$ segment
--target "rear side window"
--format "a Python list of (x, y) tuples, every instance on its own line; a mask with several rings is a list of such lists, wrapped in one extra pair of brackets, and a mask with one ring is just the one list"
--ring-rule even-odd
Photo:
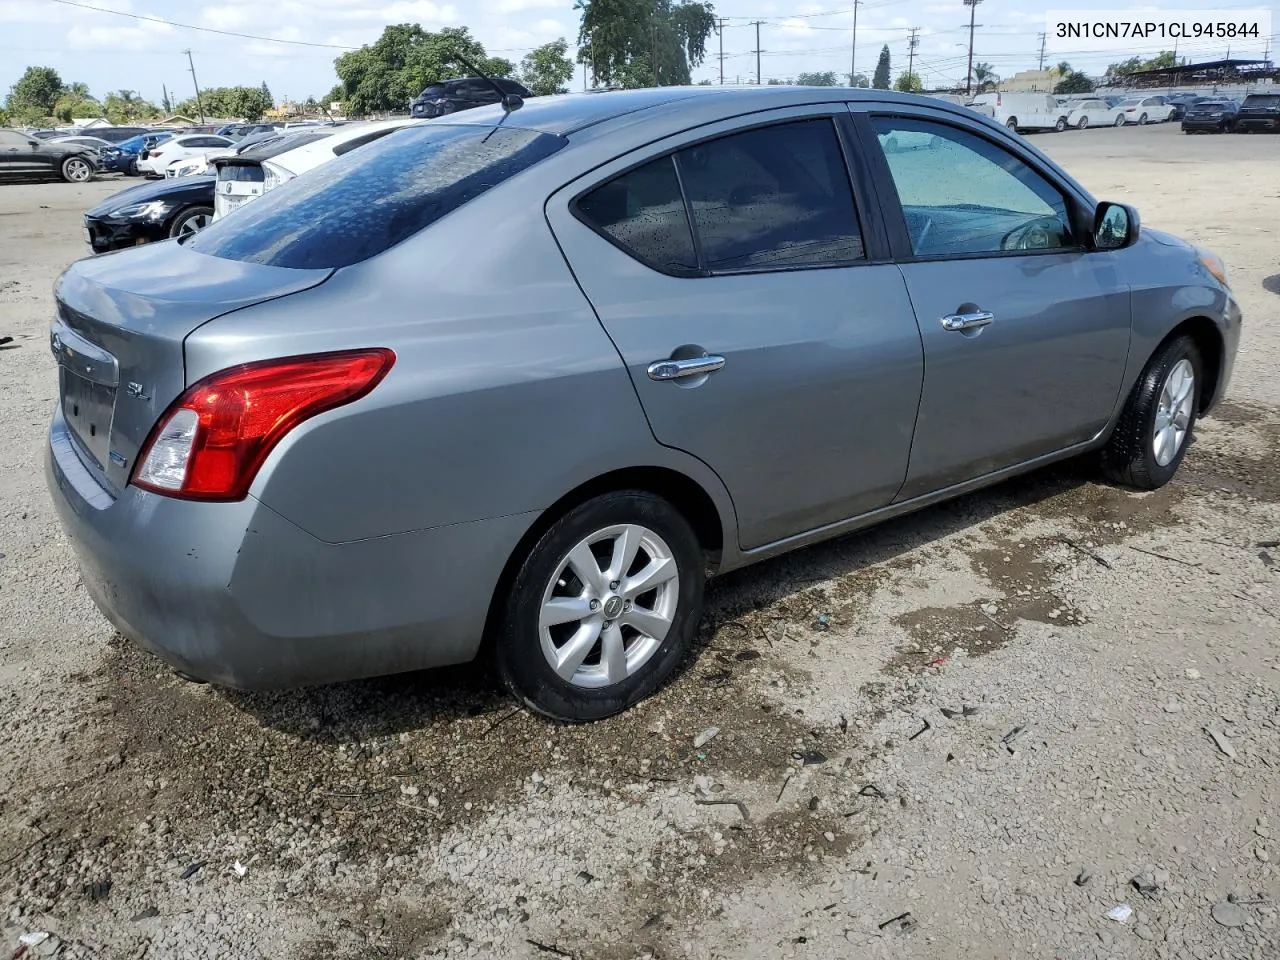
[(363, 261), (397, 244), (480, 195), (560, 150), (568, 142), (561, 137), (520, 128), (432, 124), (407, 128), (325, 164), (270, 192), (230, 217), (217, 221), (190, 240), (191, 249), (223, 258), (291, 268), (336, 268)]
[(698, 264), (686, 211), (672, 157), (667, 155), (617, 177), (580, 198), (575, 205), (577, 215), (627, 253), (651, 267), (664, 272), (687, 276), (697, 273)]
[(1280, 95), (1273, 94), (1259, 95), (1256, 94), (1252, 95), (1248, 95), (1243, 102), (1243, 106), (1265, 106), (1269, 107), (1280, 106)]
[(579, 199), (575, 205), (577, 215), (627, 252), (656, 269), (681, 275), (841, 265), (865, 258), (851, 186), (833, 123), (825, 118), (766, 126), (699, 143), (619, 176)]

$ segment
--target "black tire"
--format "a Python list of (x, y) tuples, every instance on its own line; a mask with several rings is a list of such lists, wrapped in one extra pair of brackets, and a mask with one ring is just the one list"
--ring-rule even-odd
[(1126, 122), (1123, 114), (1119, 114), (1114, 122), (1114, 126), (1119, 127), (1124, 126)]
[[(1142, 490), (1154, 490), (1166, 484), (1175, 474), (1191, 442), (1200, 402), (1200, 389), (1203, 382), (1203, 362), (1194, 341), (1189, 336), (1178, 336), (1161, 347), (1151, 359), (1131, 392), (1114, 432), (1101, 454), (1101, 470), (1109, 480)], [(1194, 375), (1191, 408), (1185, 434), (1180, 447), (1166, 465), (1158, 463), (1155, 452), (1155, 421), (1161, 393), (1171, 371), (1184, 359), (1190, 362)]]
[(1068, 127), (1068, 123), (1066, 117), (1059, 117), (1055, 124), (1054, 128), (1055, 132), (1064, 132)]
[(95, 172), (92, 162), (80, 155), (73, 155), (65, 158), (60, 165), (60, 175), (64, 181), (72, 183), (87, 183), (94, 178)]
[(1017, 123), (1016, 117), (1010, 117), (1007, 121), (1005, 125), (1007, 129), (1016, 133), (1018, 128)]
[(1087, 116), (1082, 116), (1077, 123), (1077, 129), (1083, 130), (1088, 128), (1089, 124), (1089, 120)]
[(214, 209), (210, 207), (198, 206), (186, 209), (174, 219), (169, 228), (169, 234), (170, 238), (179, 237), (191, 233), (195, 233), (207, 226), (214, 216)]
[[(530, 550), (512, 584), (495, 637), (494, 655), (498, 676), (513, 695), (531, 709), (553, 720), (588, 723), (623, 711), (653, 693), (671, 677), (690, 648), (701, 615), (705, 576), (705, 558), (693, 529), (680, 512), (667, 501), (651, 493), (633, 490), (604, 494), (578, 506), (556, 521)], [(572, 683), (557, 674), (543, 652), (540, 619), (545, 591), (556, 575), (575, 577), (563, 567), (571, 550), (593, 534), (619, 524), (639, 524), (663, 539), (676, 564), (676, 605), (669, 629), (654, 651), (636, 672), (613, 684), (591, 687)], [(601, 656), (597, 640), (586, 660)]]
[(1140, 125), (1146, 125), (1148, 121), (1148, 115), (1144, 112), (1139, 116), (1138, 123)]

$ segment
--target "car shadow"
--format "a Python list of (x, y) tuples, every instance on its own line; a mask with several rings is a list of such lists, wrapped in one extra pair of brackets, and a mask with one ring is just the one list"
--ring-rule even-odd
[[(735, 571), (709, 582), (704, 615), (691, 653), (671, 682), (676, 683), (712, 642), (720, 625), (798, 594), (815, 583), (848, 576), (1017, 509), (1033, 506), (1091, 483), (1094, 475), (1088, 463), (1076, 460), (1040, 470), (876, 526)], [(419, 730), (443, 722), (488, 716), (498, 724), (513, 711), (521, 709), (497, 682), (485, 656), (476, 661), (458, 666), (287, 691), (217, 691), (236, 709), (251, 715), (261, 724), (292, 736), (313, 737), (323, 729), (325, 738), (340, 743)]]
[(1264, 289), (1274, 294), (1280, 295), (1280, 274), (1273, 274), (1263, 279), (1261, 284)]

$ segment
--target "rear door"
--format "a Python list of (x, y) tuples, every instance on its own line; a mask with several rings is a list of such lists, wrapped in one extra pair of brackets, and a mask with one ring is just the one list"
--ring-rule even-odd
[(854, 157), (850, 178), (849, 118), (843, 104), (765, 112), (698, 128), (617, 159), (560, 191), (548, 201), (547, 214), (570, 266), (624, 360), (658, 442), (696, 455), (717, 472), (735, 501), (741, 546), (748, 550), (889, 504), (904, 480), (923, 372), (920, 337), (901, 272), (892, 264), (863, 165)]
[(893, 111), (872, 109), (859, 123), (872, 148), (883, 145), (875, 159), (889, 233), (919, 321), (926, 371), (908, 476), (899, 499), (909, 499), (1090, 441), (1106, 424), (1117, 402), (1126, 363), (1130, 333), (1130, 294), (1119, 263), (1126, 251), (1090, 251), (1075, 231), (1074, 201), (1067, 188), (1006, 138), (917, 108), (903, 107)]

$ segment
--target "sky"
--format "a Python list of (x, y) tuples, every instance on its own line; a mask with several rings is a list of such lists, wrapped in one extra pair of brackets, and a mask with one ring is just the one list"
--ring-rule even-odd
[[(387, 23), (418, 22), (427, 30), (466, 25), (491, 54), (517, 62), (529, 49), (561, 37), (576, 44), (579, 18), (571, 0), (184, 0), (75, 0), (98, 10), (54, 0), (0, 0), (0, 95), (6, 93), (28, 65), (54, 66), (65, 82), (82, 81), (99, 98), (111, 90), (132, 89), (158, 104), (164, 85), (181, 100), (194, 92), (185, 50), (190, 48), (201, 87), (267, 83), (277, 100), (324, 96), (336, 82), (332, 60), (345, 50), (375, 41)], [(805, 71), (849, 72), (852, 53), (858, 73), (872, 73), (882, 45), (889, 45), (895, 77), (907, 65), (910, 28), (920, 28), (914, 63), (927, 88), (964, 81), (970, 10), (959, 0), (859, 0), (856, 52), (852, 51), (852, 1), (716, 0), (716, 15), (723, 17), (724, 79), (728, 83), (756, 81), (756, 20), (763, 79), (788, 80)], [(1038, 66), (1047, 10), (1104, 8), (1113, 12), (1152, 10), (1152, 6), (1125, 2), (982, 0), (975, 10), (974, 61), (990, 63), (1001, 77)], [(1101, 73), (1108, 63), (1136, 54), (1150, 56), (1172, 44), (1149, 40), (1113, 43), (1048, 38), (1043, 52), (1046, 66), (1065, 60), (1088, 73)], [(1188, 9), (1223, 15), (1229, 10), (1270, 9), (1273, 30), (1280, 30), (1280, 3), (1229, 3), (1224, 0), (1161, 0), (1158, 10)], [(1177, 52), (1194, 60), (1220, 58), (1228, 53), (1226, 41), (1183, 42)], [(694, 70), (694, 79), (719, 80), (720, 37), (711, 36), (705, 62)], [(1279, 44), (1275, 36), (1230, 46), (1231, 56), (1259, 58)], [(270, 39), (244, 39), (121, 15), (140, 15)], [(580, 67), (571, 88), (581, 90), (584, 78)]]

